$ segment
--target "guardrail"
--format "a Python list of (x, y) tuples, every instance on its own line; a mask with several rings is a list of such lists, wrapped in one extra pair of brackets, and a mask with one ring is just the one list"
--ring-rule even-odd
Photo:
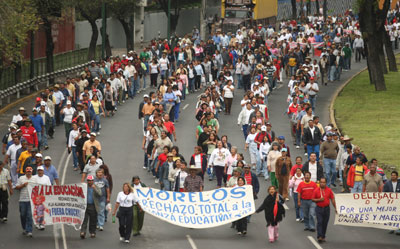
[(52, 79), (70, 74), (81, 69), (82, 69), (90, 64), (90, 61), (85, 63), (76, 65), (77, 66), (70, 67), (35, 77), (24, 82), (18, 83), (3, 90), (0, 90), (0, 106), (4, 105), (3, 104), (3, 100), (6, 99), (6, 104), (10, 104), (12, 95), (16, 95), (17, 100), (20, 96), (22, 91), (27, 90), (27, 94), (29, 94), (32, 87), (34, 87), (35, 91), (39, 91), (39, 85), (45, 83), (48, 88), (49, 84), (49, 81)]

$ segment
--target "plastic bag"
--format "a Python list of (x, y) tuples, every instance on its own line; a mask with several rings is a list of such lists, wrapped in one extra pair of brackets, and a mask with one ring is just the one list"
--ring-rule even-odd
[(112, 208), (111, 202), (110, 204), (109, 202), (106, 206), (106, 210), (109, 212), (111, 212)]

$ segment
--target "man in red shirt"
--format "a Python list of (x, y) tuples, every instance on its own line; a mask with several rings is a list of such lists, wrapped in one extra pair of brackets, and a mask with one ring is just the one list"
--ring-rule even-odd
[(315, 232), (315, 210), (316, 204), (312, 200), (313, 195), (314, 191), (317, 187), (316, 183), (310, 180), (311, 178), (311, 173), (309, 172), (305, 172), (304, 175), (304, 181), (300, 183), (297, 189), (298, 195), (298, 206), (301, 206), (304, 216), (305, 231), (308, 231)]
[(27, 118), (24, 123), (24, 126), (20, 126), (22, 127), (20, 128), (23, 134), (23, 136), (29, 144), (31, 144), (35, 145), (36, 149), (38, 146), (38, 141), (37, 134), (35, 129), (32, 125), (32, 123), (31, 119)]
[(172, 142), (172, 135), (174, 138), (175, 143), (177, 141), (175, 127), (173, 122), (171, 120), (170, 122), (169, 114), (164, 114), (164, 118), (163, 116), (164, 121), (163, 124), (165, 128), (168, 133), (168, 136)]
[(312, 201), (316, 203), (316, 208), (315, 208), (317, 220), (317, 238), (319, 243), (325, 242), (325, 237), (328, 224), (330, 215), (330, 203), (331, 201), (337, 213), (335, 200), (333, 192), (330, 188), (326, 186), (326, 178), (322, 177), (320, 180), (320, 186), (315, 189), (313, 194)]

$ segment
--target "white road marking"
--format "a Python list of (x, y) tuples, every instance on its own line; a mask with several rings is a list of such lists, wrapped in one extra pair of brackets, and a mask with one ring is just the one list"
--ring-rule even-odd
[[(67, 157), (66, 161), (65, 162), (62, 175), (61, 184), (61, 185), (65, 185), (64, 184), (66, 176), (66, 173), (70, 159), (72, 155), (72, 151)], [(64, 225), (63, 223), (61, 226), (61, 233), (63, 244), (63, 248), (65, 249), (69, 248), (67, 246), (66, 235)], [(65, 153), (67, 150), (66, 148)]]
[(317, 249), (323, 249), (318, 243), (312, 236), (307, 236), (307, 237)]
[(283, 206), (285, 210), (289, 210), (289, 208), (284, 202)]
[(190, 235), (186, 235), (188, 241), (192, 248), (193, 249), (198, 249), (196, 245)]
[(181, 109), (185, 110), (189, 105), (190, 104), (187, 104)]

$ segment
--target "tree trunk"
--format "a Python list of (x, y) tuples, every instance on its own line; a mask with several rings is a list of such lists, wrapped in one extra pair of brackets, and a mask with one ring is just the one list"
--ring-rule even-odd
[(316, 12), (314, 12), (318, 15), (319, 15), (319, 11), (320, 7), (319, 0), (315, 0), (315, 2)]
[[(106, 34), (105, 41), (105, 54), (106, 52), (105, 56), (108, 57), (112, 55), (112, 51), (109, 39), (109, 36), (106, 32), (105, 36)], [(102, 29), (104, 28), (102, 27), (100, 27), (100, 33), (102, 37), (103, 34)], [(102, 59), (104, 59), (103, 57)]]
[(382, 48), (378, 49), (379, 51), (379, 57), (383, 73), (386, 74), (388, 74), (388, 70), (386, 64), (385, 56), (383, 50), (383, 45)]
[(296, 0), (291, 0), (292, 12), (292, 19), (295, 20), (297, 19), (297, 4)]
[(90, 42), (88, 56), (88, 60), (94, 60), (96, 55), (97, 39), (98, 41), (99, 31), (96, 22), (96, 20), (88, 19), (87, 19), (91, 26), (92, 30), (92, 34)]
[(303, 3), (304, 0), (300, 0), (300, 16), (303, 16), (304, 12), (303, 14), (304, 1)]
[[(43, 24), (45, 32), (46, 42), (46, 72), (49, 73), (53, 72), (54, 70), (54, 59), (53, 55), (54, 49), (54, 44), (52, 34), (52, 25), (51, 21), (48, 20), (47, 17), (43, 17)], [(54, 84), (54, 78), (51, 78), (50, 77), (49, 82), (51, 85)]]
[(123, 27), (126, 38), (126, 44), (127, 52), (131, 51), (129, 50), (134, 50), (134, 43), (133, 28), (130, 24), (123, 19), (122, 18), (118, 18), (118, 19), (122, 26)]
[(327, 0), (324, 0), (323, 5), (323, 12), (324, 20), (326, 20), (327, 16)]
[(306, 6), (307, 8), (307, 16), (309, 16), (311, 12), (311, 0), (307, 0)]
[(15, 66), (14, 71), (14, 84), (16, 84), (22, 82), (22, 70), (21, 63), (14, 63)]
[(172, 12), (170, 16), (171, 20), (171, 34), (175, 33), (179, 18), (179, 13), (177, 14), (172, 14)]
[(389, 71), (393, 72), (397, 72), (398, 71), (397, 67), (396, 60), (393, 50), (389, 35), (388, 34), (384, 28), (385, 27), (381, 28), (382, 36), (385, 50), (389, 65)]
[(385, 81), (383, 72), (379, 52), (380, 54), (379, 49), (375, 49), (381, 47), (382, 47), (382, 45), (380, 37), (374, 36), (370, 36), (367, 40), (367, 44), (369, 60), (370, 67), (368, 67), (368, 70), (370, 70), (373, 84), (375, 85), (375, 90), (378, 91), (385, 91), (386, 89)]

